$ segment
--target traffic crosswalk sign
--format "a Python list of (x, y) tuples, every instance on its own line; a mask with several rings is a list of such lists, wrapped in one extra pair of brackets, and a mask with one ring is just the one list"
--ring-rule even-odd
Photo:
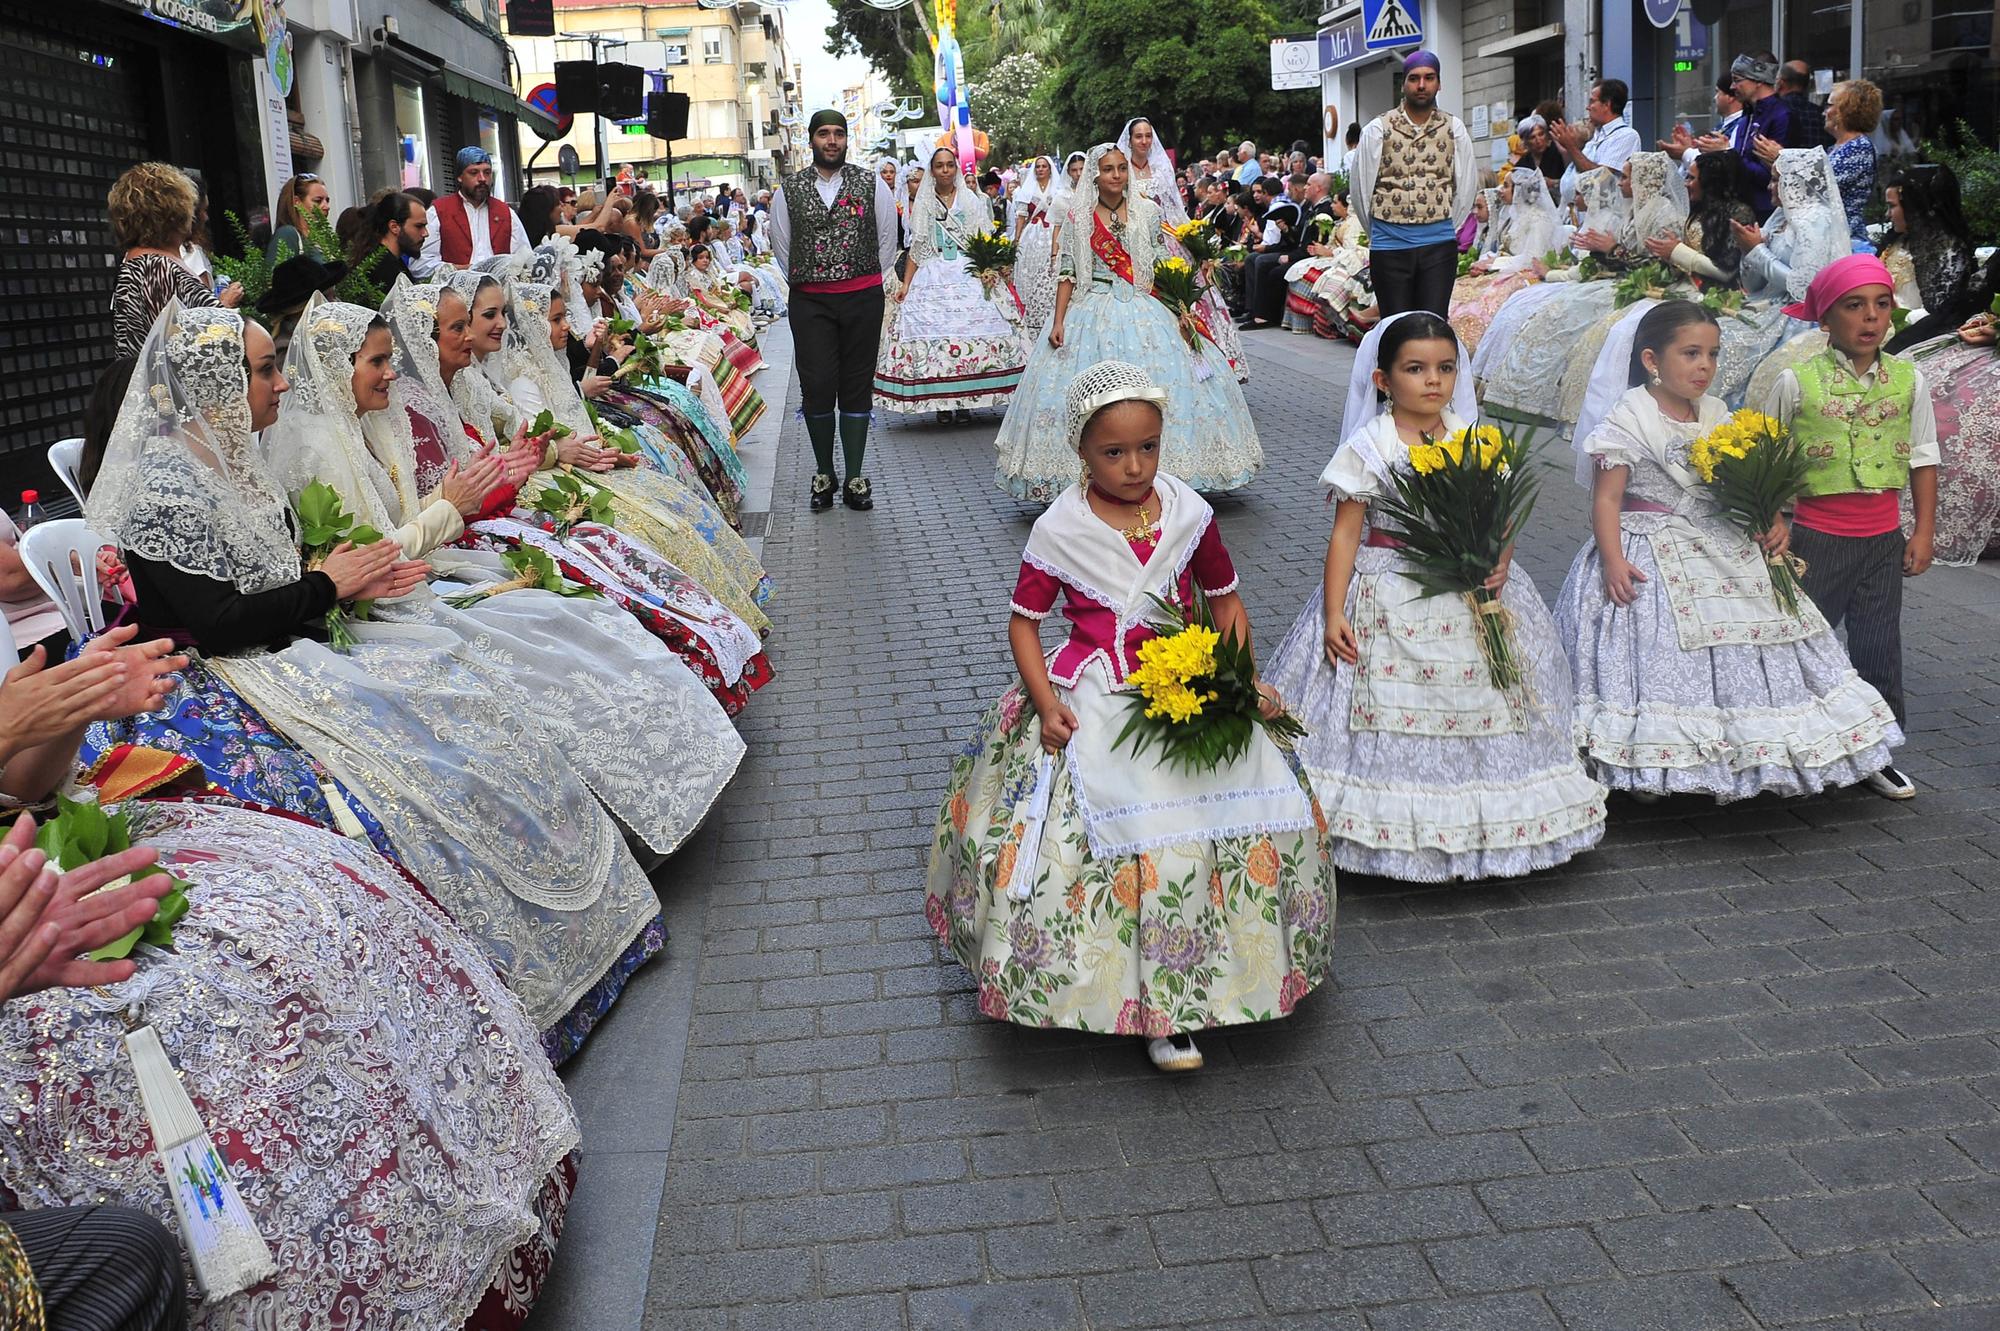
[(1363, 13), (1366, 48), (1372, 50), (1386, 49), (1420, 45), (1424, 36), (1419, 0), (1363, 0)]

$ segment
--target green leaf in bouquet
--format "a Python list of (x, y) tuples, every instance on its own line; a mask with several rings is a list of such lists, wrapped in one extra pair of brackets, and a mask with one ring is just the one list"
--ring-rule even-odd
[(356, 546), (365, 546), (374, 544), (384, 539), (383, 533), (368, 524), (356, 524), (346, 533), (346, 539)]
[(632, 334), (635, 330), (635, 324), (628, 318), (621, 316), (611, 319), (607, 328), (611, 334)]
[(301, 492), (295, 503), (295, 509), (300, 525), (300, 539), (305, 548), (311, 551), (327, 549), (345, 537), (352, 522), (337, 491), (323, 482), (314, 481)]
[(1907, 308), (1899, 305), (1892, 308), (1891, 313), (1892, 329), (1896, 332), (1902, 332), (1909, 322), (1910, 312)]

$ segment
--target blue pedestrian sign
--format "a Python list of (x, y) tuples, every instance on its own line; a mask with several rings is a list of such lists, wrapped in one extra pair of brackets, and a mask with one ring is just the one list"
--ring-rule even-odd
[(1370, 51), (1422, 45), (1424, 34), (1419, 0), (1363, 0), (1364, 46)]

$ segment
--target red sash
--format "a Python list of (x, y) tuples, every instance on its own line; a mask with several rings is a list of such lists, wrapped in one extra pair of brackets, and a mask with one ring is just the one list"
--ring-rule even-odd
[(1093, 209), (1093, 228), (1090, 243), (1093, 254), (1100, 260), (1117, 276), (1130, 284), (1136, 285), (1131, 257), (1122, 244), (1111, 233)]

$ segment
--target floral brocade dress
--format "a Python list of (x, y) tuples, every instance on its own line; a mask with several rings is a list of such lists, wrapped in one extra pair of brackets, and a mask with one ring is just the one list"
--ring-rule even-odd
[[(1159, 764), (1102, 759), (1124, 713), (1123, 667), (1152, 632), (1042, 565), (1032, 540), (1013, 598), (1014, 612), (1040, 620), (1062, 600), (1070, 635), (1050, 657), (1052, 680), (1081, 723), (1065, 752), (1044, 766), (1040, 719), (1021, 685), (1009, 689), (985, 714), (978, 733), (957, 759), (933, 840), (927, 881), (926, 918), (943, 943), (977, 980), (981, 1012), (1020, 1025), (1151, 1036), (1281, 1018), (1329, 975), (1336, 905), (1335, 876), (1320, 814), (1296, 766), (1259, 731), (1251, 753), (1206, 778), (1187, 778)], [(1237, 576), (1212, 524), (1161, 554), (1159, 589), (1233, 591)], [(1112, 830), (1120, 814), (1140, 804), (1154, 808), (1165, 833), (1133, 836)], [(1162, 553), (1151, 538), (1128, 543), (1133, 567), (1101, 572), (1098, 581), (1116, 582)], [(1181, 786), (1202, 779), (1245, 807), (1217, 816), (1215, 795), (1176, 798)], [(1048, 773), (1046, 820), (1035, 837), (1030, 806), (1042, 770)], [(1050, 510), (1084, 505), (1081, 489), (1073, 486)], [(1024, 844), (1032, 861), (1017, 873)], [(1182, 486), (1185, 502), (1207, 506)]]
[[(1299, 744), (1300, 756), (1329, 820), (1338, 868), (1417, 883), (1519, 876), (1558, 865), (1595, 845), (1605, 830), (1605, 789), (1586, 775), (1570, 743), (1571, 688), (1568, 666), (1549, 614), (1527, 573), (1516, 562), (1499, 600), (1511, 618), (1514, 648), (1527, 680), (1525, 691), (1496, 689), (1478, 643), (1472, 611), (1460, 595), (1423, 596), (1395, 532), (1381, 525), (1372, 506), (1347, 589), (1345, 611), (1358, 644), (1358, 664), (1328, 664), (1322, 591), (1316, 590), (1265, 671), (1310, 733)], [(1408, 449), (1386, 411), (1342, 445), (1325, 475), (1338, 499), (1363, 502), (1392, 492), (1392, 474), (1409, 468)], [(1446, 413), (1447, 433), (1465, 424)]]

